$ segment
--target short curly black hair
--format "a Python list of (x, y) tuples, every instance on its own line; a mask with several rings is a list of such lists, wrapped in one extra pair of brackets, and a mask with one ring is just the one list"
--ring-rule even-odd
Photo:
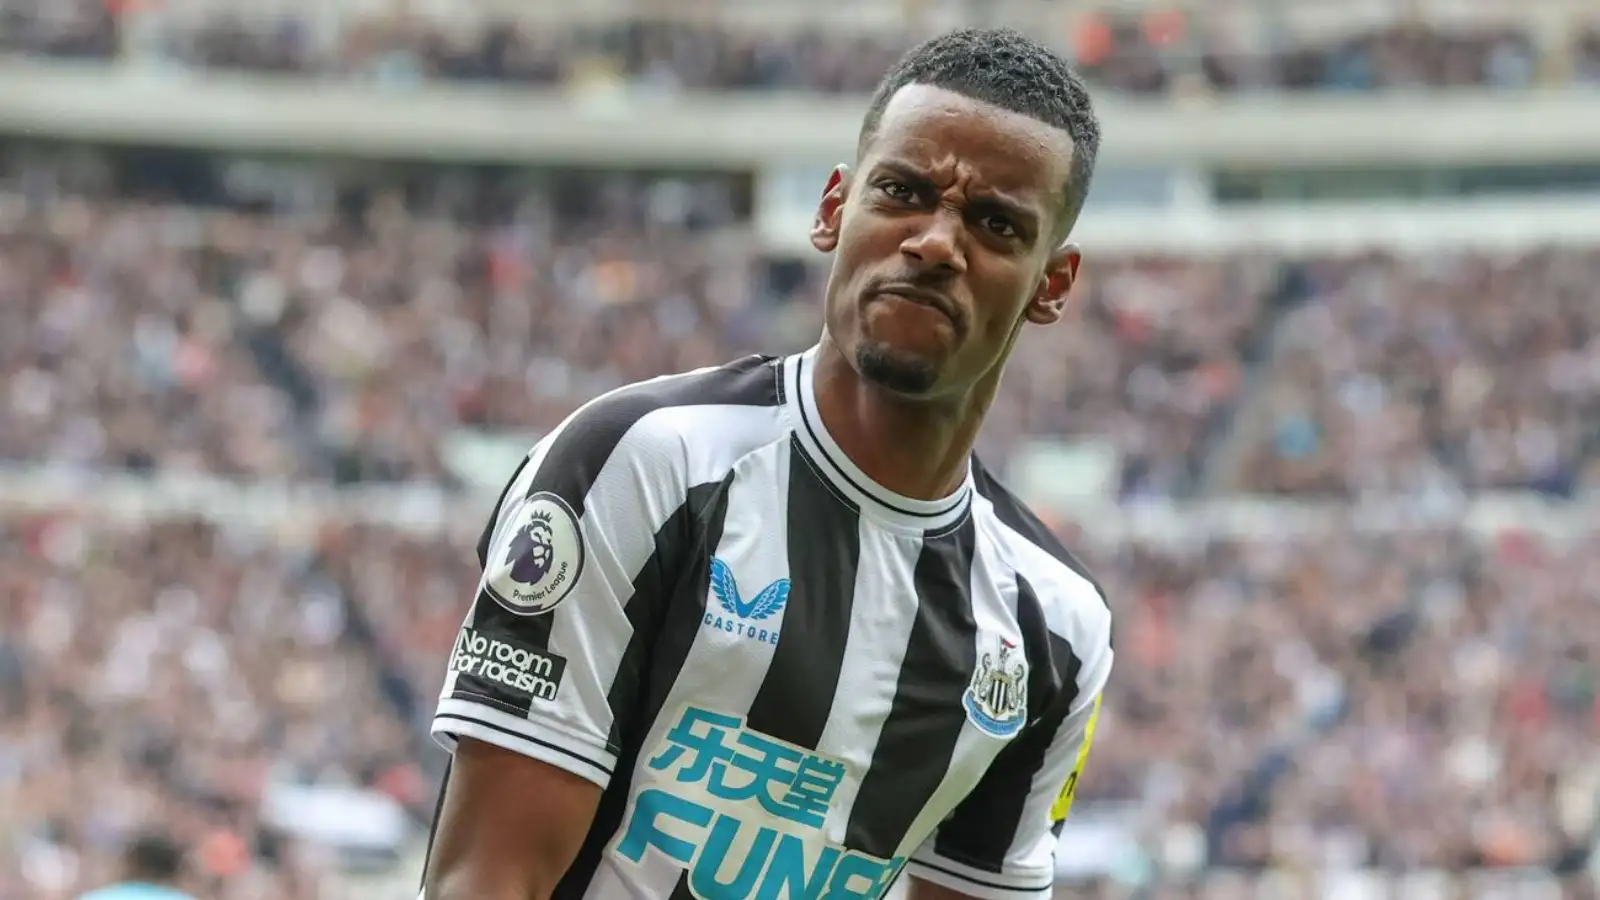
[(1015, 30), (1002, 28), (970, 28), (948, 32), (914, 47), (893, 66), (876, 88), (861, 127), (857, 152), (863, 151), (877, 131), (886, 106), (900, 89), (914, 83), (936, 87), (1036, 119), (1063, 131), (1071, 138), (1073, 153), (1063, 223), (1074, 223), (1088, 194), (1100, 143), (1100, 127), (1085, 84), (1062, 56)]

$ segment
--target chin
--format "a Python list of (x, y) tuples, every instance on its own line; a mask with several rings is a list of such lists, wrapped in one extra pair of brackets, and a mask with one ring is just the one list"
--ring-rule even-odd
[(931, 393), (937, 384), (940, 371), (938, 364), (925, 358), (882, 342), (869, 340), (861, 342), (855, 354), (855, 367), (862, 378), (894, 393), (910, 396), (921, 396)]

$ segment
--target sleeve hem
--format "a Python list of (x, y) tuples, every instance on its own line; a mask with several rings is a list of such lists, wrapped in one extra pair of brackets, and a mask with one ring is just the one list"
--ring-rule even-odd
[(454, 752), (459, 737), (466, 736), (536, 759), (584, 778), (603, 788), (608, 786), (618, 760), (615, 755), (585, 742), (575, 741), (536, 722), (516, 719), (492, 708), (457, 700), (443, 704), (431, 724), (430, 733), (446, 749)]
[(1005, 874), (985, 872), (937, 856), (934, 860), (913, 859), (908, 862), (907, 871), (914, 877), (980, 900), (1049, 900), (1054, 890), (1053, 873), (1037, 872)]

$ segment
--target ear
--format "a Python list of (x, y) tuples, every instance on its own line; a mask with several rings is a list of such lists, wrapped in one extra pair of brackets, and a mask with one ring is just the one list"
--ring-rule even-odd
[(1060, 320), (1066, 311), (1069, 293), (1077, 279), (1082, 257), (1081, 252), (1075, 244), (1065, 243), (1053, 253), (1035, 295), (1028, 305), (1025, 316), (1029, 322), (1041, 325), (1050, 325)]
[(837, 247), (842, 223), (842, 215), (850, 186), (850, 169), (842, 164), (835, 167), (829, 177), (819, 204), (811, 231), (811, 243), (821, 253), (830, 253)]

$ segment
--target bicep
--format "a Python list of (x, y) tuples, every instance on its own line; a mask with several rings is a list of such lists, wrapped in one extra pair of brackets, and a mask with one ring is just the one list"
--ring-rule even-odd
[(515, 752), (468, 738), (460, 740), (444, 791), (425, 878), (424, 900), (546, 900), (577, 854), (593, 820), (602, 789), (589, 780)]

